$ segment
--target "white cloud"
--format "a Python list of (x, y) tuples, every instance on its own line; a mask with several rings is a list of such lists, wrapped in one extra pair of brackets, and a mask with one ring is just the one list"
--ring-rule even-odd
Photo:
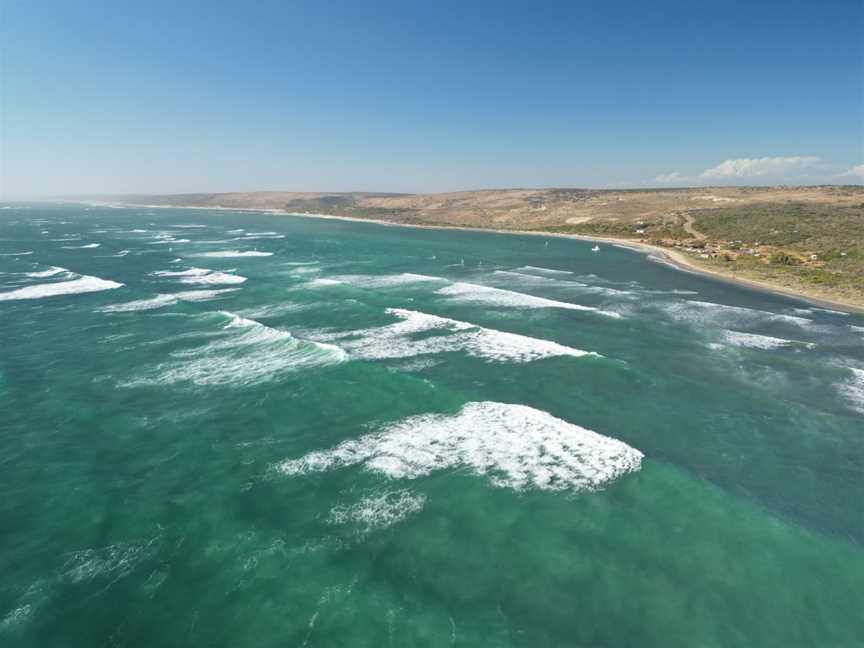
[(654, 182), (661, 183), (669, 183), (686, 181), (688, 179), (678, 171), (674, 171), (667, 174), (660, 174), (654, 178)]
[(738, 178), (768, 176), (781, 176), (801, 173), (820, 162), (820, 158), (813, 156), (794, 156), (790, 157), (783, 157), (745, 158), (725, 160), (716, 166), (704, 171), (700, 177), (707, 178), (733, 179)]
[(856, 177), (864, 179), (864, 163), (851, 167), (849, 170), (839, 175), (848, 177), (849, 176)]

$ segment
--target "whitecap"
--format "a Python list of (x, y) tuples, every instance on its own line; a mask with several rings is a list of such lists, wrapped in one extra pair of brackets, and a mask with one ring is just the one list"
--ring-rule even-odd
[(182, 383), (186, 382), (198, 385), (252, 385), (274, 380), (289, 372), (341, 363), (348, 357), (344, 350), (332, 345), (294, 338), (289, 332), (265, 326), (259, 322), (228, 312), (220, 312), (220, 316), (227, 319), (219, 339), (189, 350), (176, 351), (171, 354), (172, 360), (154, 367), (147, 376), (125, 383), (126, 386)]
[(193, 267), (180, 271), (173, 271), (169, 270), (161, 271), (155, 271), (151, 273), (152, 276), (163, 277), (173, 277), (196, 276), (201, 276), (206, 275), (212, 272), (210, 269)]
[[(324, 334), (316, 338), (337, 343), (344, 348), (355, 358), (371, 360), (404, 358), (422, 355), (460, 351), (488, 361), (505, 362), (528, 362), (550, 357), (561, 356), (581, 357), (589, 355), (599, 357), (596, 353), (573, 348), (554, 342), (477, 326), (471, 323), (404, 309), (390, 308), (385, 312), (398, 318), (398, 322), (380, 327), (332, 334)], [(417, 337), (432, 332), (437, 334)]]
[(181, 283), (213, 285), (216, 284), (239, 284), (248, 281), (246, 277), (225, 272), (215, 271), (209, 269), (193, 267), (180, 271), (172, 271), (168, 270), (151, 272), (151, 276), (177, 278)]
[(246, 309), (239, 311), (239, 314), (247, 318), (272, 317), (277, 317), (285, 314), (303, 311), (311, 307), (311, 304), (301, 304), (290, 302), (280, 302), (282, 303), (272, 304)]
[(161, 308), (165, 306), (174, 304), (178, 301), (173, 295), (167, 294), (159, 294), (152, 298), (132, 301), (124, 303), (111, 305), (96, 309), (101, 312), (113, 313), (114, 312), (132, 312), (143, 311)]
[(330, 278), (330, 280), (348, 284), (359, 287), (370, 289), (397, 287), (422, 283), (437, 283), (446, 282), (446, 280), (439, 277), (410, 273), (403, 273), (391, 275), (338, 275)]
[(239, 288), (227, 288), (229, 289), (188, 291), (170, 294), (159, 294), (151, 298), (110, 305), (96, 310), (109, 313), (118, 312), (132, 312), (152, 310), (175, 304), (181, 301), (195, 302), (212, 300), (226, 293), (235, 292)]
[(23, 252), (1, 253), (0, 252), (0, 256), (22, 256), (34, 254), (33, 253), (32, 251), (25, 251)]
[(64, 249), (91, 249), (95, 248), (100, 247), (100, 243), (90, 243), (92, 244), (87, 244), (79, 246), (60, 246)]
[(219, 251), (200, 253), (193, 256), (199, 257), (222, 258), (253, 257), (265, 257), (272, 256), (273, 252), (253, 251), (243, 251), (236, 250), (232, 251)]
[(29, 286), (8, 292), (0, 293), (0, 301), (11, 300), (36, 299), (62, 295), (94, 292), (118, 288), (125, 284), (84, 275), (72, 280)]
[(148, 245), (175, 244), (189, 243), (192, 241), (189, 239), (165, 238), (160, 240), (147, 243)]
[(326, 287), (338, 285), (343, 285), (342, 282), (334, 279), (324, 278), (317, 278), (301, 284), (300, 288), (313, 288)]
[(493, 402), (467, 403), (457, 415), (429, 414), (414, 416), (357, 439), (345, 441), (330, 450), (311, 452), (298, 459), (289, 459), (277, 465), (277, 470), (289, 476), (328, 471), (358, 464), (393, 479), (414, 479), (442, 470), (461, 468), (488, 477), (493, 485), (518, 490), (530, 489), (592, 491), (625, 474), (639, 470), (643, 454), (625, 443), (570, 423), (528, 406)]
[(676, 319), (700, 325), (711, 324), (723, 326), (744, 326), (778, 322), (789, 323), (804, 327), (812, 323), (812, 320), (801, 317), (749, 308), (694, 300), (672, 302), (660, 305), (668, 315)]
[(182, 277), (178, 280), (182, 283), (191, 284), (205, 284), (209, 285), (222, 284), (239, 284), (247, 281), (247, 277), (224, 272), (213, 272), (203, 275)]
[(49, 277), (54, 276), (61, 273), (70, 272), (66, 269), (61, 267), (57, 267), (51, 266), (48, 270), (25, 273), (24, 274), (29, 277), (34, 278), (45, 278)]
[(731, 330), (727, 330), (722, 333), (723, 341), (734, 346), (762, 349), (766, 350), (786, 347), (803, 345), (812, 348), (813, 344), (769, 336), (742, 332)]
[(547, 308), (553, 308), (595, 312), (599, 314), (615, 318), (620, 318), (621, 314), (583, 305), (549, 299), (518, 292), (468, 283), (458, 282), (440, 289), (436, 293), (447, 297), (456, 302), (503, 307), (538, 309)]
[(531, 266), (529, 264), (528, 266), (524, 266), (518, 269), (522, 271), (537, 272), (544, 274), (563, 275), (571, 275), (574, 273), (570, 271)]

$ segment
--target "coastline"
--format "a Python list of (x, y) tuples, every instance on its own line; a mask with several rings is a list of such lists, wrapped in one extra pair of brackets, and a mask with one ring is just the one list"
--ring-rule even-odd
[(277, 209), (183, 205), (163, 205), (120, 203), (77, 202), (76, 204), (85, 204), (104, 207), (128, 207), (158, 209), (164, 208), (227, 211), (254, 213), (264, 213), (274, 215), (375, 224), (384, 226), (439, 230), (453, 230), (518, 235), (526, 235), (561, 238), (591, 242), (601, 242), (650, 256), (654, 254), (658, 261), (666, 264), (679, 271), (700, 275), (761, 292), (804, 301), (818, 308), (834, 310), (852, 314), (864, 315), (864, 305), (832, 300), (760, 281), (744, 278), (702, 267), (678, 251), (630, 239), (528, 230), (500, 229), (451, 225), (434, 225), (399, 223), (380, 219), (324, 214), (300, 213)]

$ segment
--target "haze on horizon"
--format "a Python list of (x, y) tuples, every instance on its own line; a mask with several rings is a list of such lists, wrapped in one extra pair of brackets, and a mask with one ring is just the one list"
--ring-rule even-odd
[(726, 3), (549, 2), (536, 6), (505, 2), (410, 4), (390, 1), (362, 7), (358, 3), (202, 2), (113, 3), (23, 2), (0, 1), (0, 198), (97, 193), (159, 193), (268, 190), (433, 192), (485, 188), (569, 186), (614, 188), (739, 184), (859, 184), (864, 182), (864, 63), (864, 5), (859, 1)]

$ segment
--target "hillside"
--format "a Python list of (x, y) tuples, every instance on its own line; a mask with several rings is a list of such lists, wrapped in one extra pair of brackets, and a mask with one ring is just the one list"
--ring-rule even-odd
[(677, 251), (698, 267), (727, 276), (750, 279), (817, 298), (864, 306), (864, 186), (818, 186), (814, 187), (723, 187), (639, 190), (531, 189), (484, 190), (435, 194), (271, 192), (162, 195), (138, 195), (89, 197), (137, 204), (285, 210), (292, 213), (324, 214), (373, 219), (405, 224), (485, 228), (505, 230), (543, 231), (633, 240)]

